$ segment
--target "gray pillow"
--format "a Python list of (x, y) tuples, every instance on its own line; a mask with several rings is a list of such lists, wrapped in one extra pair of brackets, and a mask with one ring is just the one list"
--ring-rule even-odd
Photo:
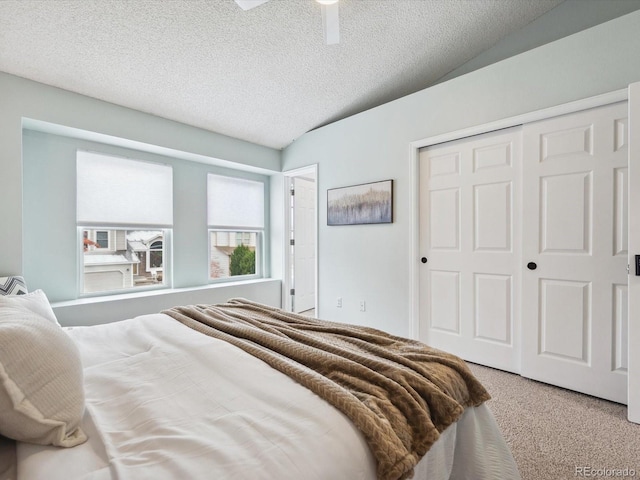
[(7, 277), (0, 277), (0, 295), (22, 295), (28, 293), (25, 281), (22, 276), (9, 276)]

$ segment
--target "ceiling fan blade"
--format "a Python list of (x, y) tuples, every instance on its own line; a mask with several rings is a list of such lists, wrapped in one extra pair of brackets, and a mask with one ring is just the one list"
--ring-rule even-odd
[(340, 40), (339, 29), (339, 4), (337, 3), (327, 5), (321, 5), (323, 29), (326, 44), (329, 45), (334, 44), (338, 44)]
[(235, 0), (236, 3), (245, 11), (256, 7), (265, 3), (270, 0)]

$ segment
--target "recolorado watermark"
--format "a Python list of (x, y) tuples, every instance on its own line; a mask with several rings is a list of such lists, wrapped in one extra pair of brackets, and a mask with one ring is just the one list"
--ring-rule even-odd
[(627, 467), (625, 468), (596, 467), (588, 466), (575, 466), (574, 475), (575, 477), (590, 478), (636, 478), (637, 473), (636, 469)]

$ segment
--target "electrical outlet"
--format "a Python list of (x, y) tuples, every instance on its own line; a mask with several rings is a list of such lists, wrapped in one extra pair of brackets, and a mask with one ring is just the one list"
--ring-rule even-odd
[(338, 308), (342, 308), (342, 297), (338, 297), (337, 299), (336, 306)]
[(366, 310), (366, 304), (364, 300), (360, 301), (360, 310), (361, 312), (365, 312)]

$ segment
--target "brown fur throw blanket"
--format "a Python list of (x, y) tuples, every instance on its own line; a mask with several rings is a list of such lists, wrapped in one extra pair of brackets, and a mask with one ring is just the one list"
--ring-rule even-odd
[(235, 345), (289, 376), (327, 401), (350, 418), (363, 434), (376, 460), (378, 479), (393, 480), (410, 478), (416, 464), (438, 438), (440, 433), (459, 418), (465, 407), (478, 405), (491, 398), (460, 358), (429, 347), (419, 342), (394, 336), (375, 329), (313, 319), (242, 299), (233, 299), (224, 304), (175, 307), (163, 312), (193, 329)]

